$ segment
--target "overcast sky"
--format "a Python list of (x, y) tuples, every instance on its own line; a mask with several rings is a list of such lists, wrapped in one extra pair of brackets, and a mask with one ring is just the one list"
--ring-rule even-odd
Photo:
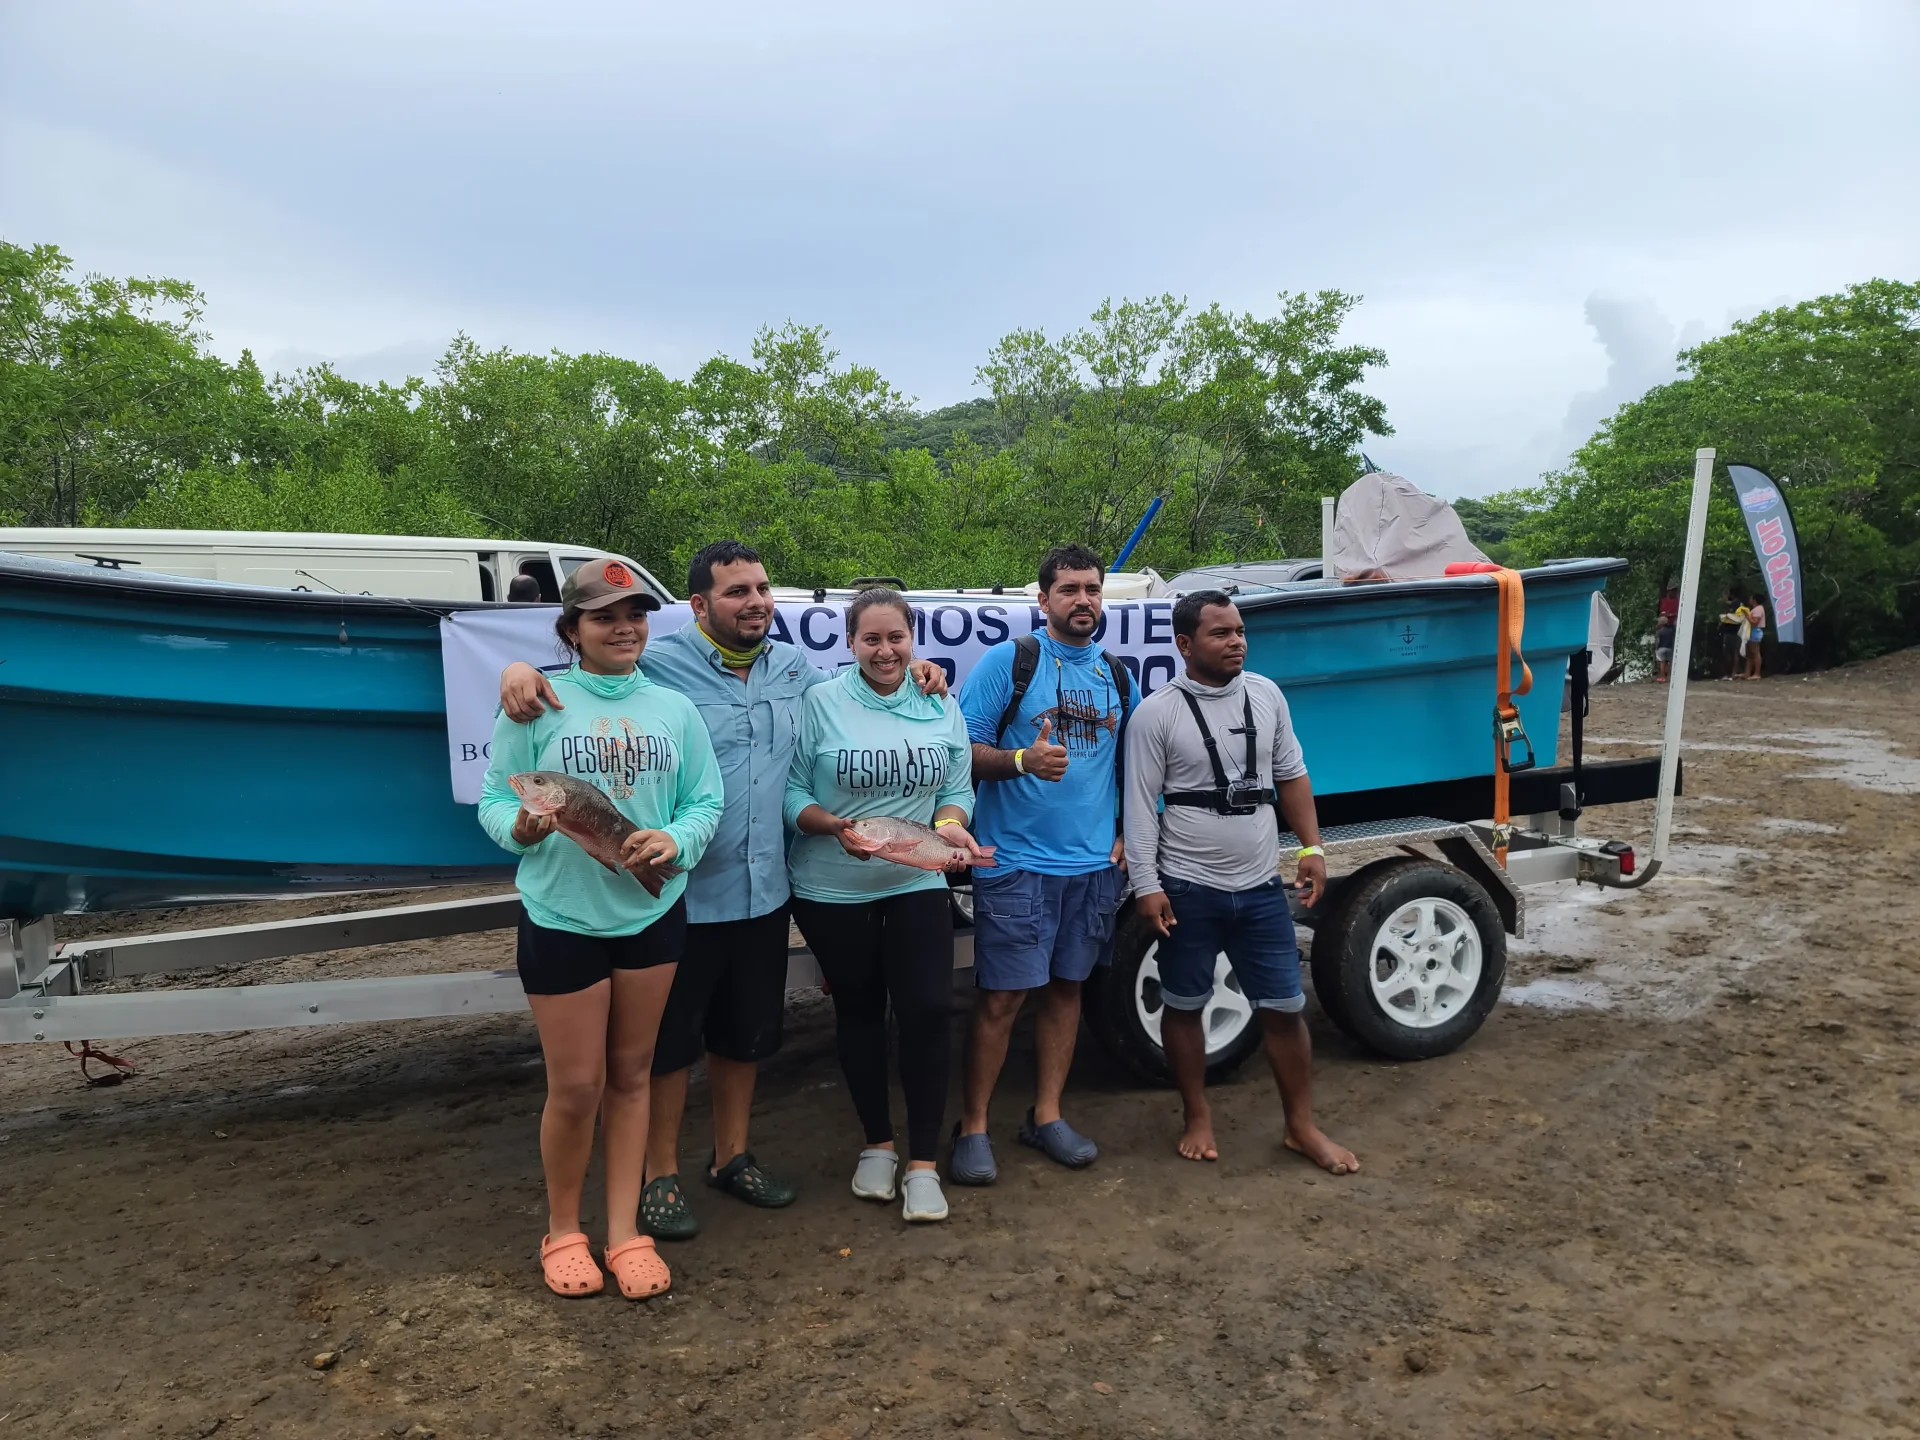
[(1877, 275), (1920, 280), (1920, 9), (1910, 0), (1237, 4), (600, 3), (50, 4), (0, 0), (0, 236), (61, 245), (84, 269), (187, 277), (206, 290), (217, 345), (283, 368), (328, 357), (362, 379), (424, 373), (457, 329), (490, 346), (612, 350), (684, 374), (717, 349), (744, 355), (758, 325), (790, 319), (827, 324), (844, 355), (871, 363), (926, 406), (968, 398), (987, 347), (1014, 326), (1071, 329), (1104, 297), (1163, 292), (1262, 311), (1280, 290), (1339, 288), (1366, 297), (1348, 332), (1391, 357), (1372, 381), (1399, 433), (1366, 446), (1374, 459), (1449, 497), (1531, 482), (1623, 400), (1672, 375), (1674, 350), (1761, 309)]

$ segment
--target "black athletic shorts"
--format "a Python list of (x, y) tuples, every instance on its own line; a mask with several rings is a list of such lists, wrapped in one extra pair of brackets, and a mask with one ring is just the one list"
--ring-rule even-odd
[(522, 908), (518, 929), (516, 964), (525, 992), (531, 995), (558, 995), (578, 992), (611, 977), (612, 970), (633, 970), (680, 962), (686, 947), (687, 926), (684, 896), (643, 930), (629, 936), (601, 937), (540, 927), (531, 921)]
[(742, 1063), (756, 1063), (775, 1055), (782, 1044), (788, 950), (788, 908), (785, 904), (767, 915), (737, 921), (689, 924), (685, 957), (677, 971), (660, 1024), (652, 1072), (658, 1076), (685, 1069), (708, 1052)]

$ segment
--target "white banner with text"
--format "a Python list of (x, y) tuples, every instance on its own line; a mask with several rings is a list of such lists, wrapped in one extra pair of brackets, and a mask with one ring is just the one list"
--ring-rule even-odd
[[(571, 663), (553, 635), (558, 606), (530, 605), (509, 608), (455, 612), (440, 621), (453, 797), (457, 803), (476, 804), (488, 761), (503, 668), (517, 660), (554, 673)], [(1044, 629), (1044, 615), (1023, 597), (984, 597), (915, 602), (916, 656), (940, 663), (956, 690), (988, 647)], [(1095, 642), (1125, 663), (1136, 682), (1136, 702), (1176, 676), (1180, 665), (1172, 634), (1171, 599), (1108, 601)], [(771, 631), (773, 638), (798, 646), (821, 670), (832, 671), (853, 662), (845, 640), (843, 603), (778, 603)], [(690, 606), (677, 602), (651, 616), (650, 634), (655, 639), (692, 622)]]

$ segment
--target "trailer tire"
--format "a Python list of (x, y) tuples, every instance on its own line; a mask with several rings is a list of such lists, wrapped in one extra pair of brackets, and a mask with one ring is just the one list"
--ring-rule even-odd
[(1329, 1018), (1357, 1042), (1391, 1059), (1420, 1060), (1450, 1053), (1473, 1036), (1497, 1004), (1504, 979), (1507, 940), (1497, 906), (1479, 883), (1461, 870), (1431, 859), (1389, 861), (1356, 878), (1325, 925), (1315, 932), (1310, 961), (1316, 994)]
[[(1089, 980), (1083, 1010), (1090, 1030), (1110, 1055), (1137, 1078), (1160, 1086), (1172, 1081), (1159, 1035), (1160, 1000), (1155, 954), (1159, 937), (1131, 906), (1117, 923), (1111, 964), (1096, 968)], [(1206, 1077), (1210, 1084), (1224, 1080), (1261, 1045), (1259, 1021), (1230, 976), (1223, 974), (1224, 956), (1216, 972), (1216, 998), (1205, 1013), (1209, 1041)]]

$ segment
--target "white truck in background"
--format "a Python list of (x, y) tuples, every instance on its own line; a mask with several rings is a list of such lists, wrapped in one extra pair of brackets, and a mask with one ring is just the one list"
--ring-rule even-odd
[[(504, 601), (510, 581), (520, 573), (534, 577), (543, 601), (557, 604), (561, 583), (580, 565), (609, 553), (592, 547), (538, 542), (343, 534), (82, 528), (0, 528), (0, 551), (112, 569), (126, 569), (280, 589), (429, 600)], [(640, 565), (624, 561), (663, 602), (674, 598), (670, 591)]]

